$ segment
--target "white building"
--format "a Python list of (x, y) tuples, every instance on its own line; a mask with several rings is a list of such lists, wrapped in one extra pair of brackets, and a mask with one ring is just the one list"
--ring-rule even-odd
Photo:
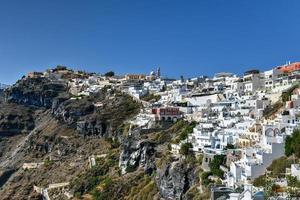
[(259, 89), (263, 88), (264, 86), (261, 76), (261, 75), (258, 70), (254, 70), (246, 72), (243, 78), (244, 86), (244, 91), (247, 93), (252, 94)]
[(291, 175), (295, 177), (297, 177), (297, 178), (300, 182), (300, 164), (292, 164), (291, 167)]
[(128, 93), (134, 97), (138, 99), (140, 99), (140, 98), (148, 93), (149, 92), (142, 87), (132, 86), (128, 88)]
[(267, 89), (271, 90), (275, 87), (276, 81), (282, 73), (279, 69), (275, 68), (264, 72), (264, 85), (265, 89)]
[(237, 161), (230, 164), (230, 170), (227, 174), (227, 185), (231, 187), (247, 182), (248, 180), (252, 180), (256, 178), (265, 173), (266, 169), (272, 162), (274, 160), (284, 156), (284, 139), (282, 135), (278, 133), (272, 132), (265, 132), (262, 138), (260, 146), (256, 147), (253, 147), (242, 149), (243, 153), (241, 159)]

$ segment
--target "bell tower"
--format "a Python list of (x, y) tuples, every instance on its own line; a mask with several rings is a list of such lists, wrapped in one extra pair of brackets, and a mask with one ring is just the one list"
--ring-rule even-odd
[(157, 69), (157, 74), (156, 72), (157, 77), (160, 77), (161, 75), (161, 70), (159, 66)]

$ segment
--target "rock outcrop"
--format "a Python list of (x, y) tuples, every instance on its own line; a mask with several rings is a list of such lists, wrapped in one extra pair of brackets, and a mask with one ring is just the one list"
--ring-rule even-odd
[(136, 140), (131, 137), (128, 138), (122, 141), (120, 158), (119, 162), (119, 166), (122, 174), (136, 170), (138, 168), (143, 168), (145, 172), (145, 173), (150, 174), (156, 169), (156, 167), (154, 163), (155, 143), (145, 140)]
[(103, 137), (114, 137), (118, 135), (118, 127), (127, 119), (136, 114), (139, 110), (139, 104), (133, 101), (133, 99), (127, 95), (119, 93), (115, 91), (108, 91), (104, 89), (97, 94), (93, 96), (87, 97), (80, 99), (73, 99), (67, 100), (61, 103), (54, 103), (52, 108), (52, 112), (55, 118), (60, 120), (66, 123), (71, 127), (75, 129), (80, 133), (84, 135), (95, 135)]
[(3, 103), (1, 104), (0, 105), (1, 109), (0, 110), (0, 136), (9, 136), (17, 134), (31, 131), (35, 126), (34, 117), (34, 111), (31, 109), (20, 105), (14, 104), (9, 104)]
[(184, 199), (184, 195), (188, 190), (189, 188), (195, 184), (197, 180), (197, 176), (195, 168), (186, 163), (179, 161), (175, 161), (168, 164), (167, 164), (162, 168), (161, 169), (157, 169), (156, 182), (160, 192), (160, 195), (164, 198), (168, 200), (180, 199)]
[(57, 97), (61, 95), (67, 95), (67, 86), (65, 82), (51, 79), (42, 77), (37, 78), (24, 78), (20, 80), (15, 84), (11, 87), (5, 90), (5, 100), (8, 102), (13, 102), (19, 104), (30, 106), (35, 106), (40, 107), (51, 108), (52, 106), (53, 100)]

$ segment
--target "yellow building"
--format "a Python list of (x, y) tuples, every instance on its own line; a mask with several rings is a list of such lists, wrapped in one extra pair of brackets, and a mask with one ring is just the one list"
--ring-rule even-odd
[(126, 74), (125, 76), (125, 80), (145, 80), (146, 78), (147, 77), (143, 74)]
[(244, 134), (238, 138), (237, 145), (240, 148), (250, 147), (254, 145), (258, 142), (260, 137), (260, 133), (254, 132), (245, 132), (245, 134)]

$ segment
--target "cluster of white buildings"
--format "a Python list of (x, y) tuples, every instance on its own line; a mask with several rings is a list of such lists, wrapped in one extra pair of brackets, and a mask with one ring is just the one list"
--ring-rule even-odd
[[(262, 72), (255, 70), (248, 71), (241, 77), (228, 73), (220, 73), (211, 78), (208, 77), (190, 80), (181, 80), (174, 82), (168, 86), (166, 91), (158, 93), (163, 97), (159, 102), (163, 105), (175, 105), (182, 111), (184, 118), (188, 120), (196, 121), (197, 124), (186, 140), (182, 141), (178, 144), (172, 144), (172, 151), (177, 154), (182, 143), (188, 142), (192, 144), (194, 152), (203, 154), (203, 169), (209, 171), (209, 163), (215, 155), (222, 154), (226, 156), (227, 160), (227, 166), (222, 167), (224, 170), (223, 184), (230, 188), (234, 189), (243, 186), (248, 185), (256, 178), (266, 173), (266, 169), (275, 160), (285, 155), (284, 149), (286, 136), (291, 135), (294, 129), (299, 127), (300, 123), (300, 89), (294, 89), (292, 95), (270, 116), (266, 117), (266, 112), (273, 109), (274, 104), (282, 101), (281, 96), (284, 92), (290, 91), (299, 83), (300, 77), (300, 67), (299, 63), (293, 63)], [(300, 169), (299, 164), (293, 164), (290, 169), (291, 175), (297, 177), (300, 181)], [(237, 194), (232, 194), (232, 199), (243, 199)], [(227, 150), (233, 146), (234, 150)]]
[[(143, 122), (171, 120), (175, 121), (179, 118), (183, 117), (188, 120), (197, 122), (197, 124), (186, 140), (182, 141), (178, 144), (172, 144), (172, 149), (174, 153), (178, 153), (182, 143), (188, 142), (192, 144), (194, 153), (204, 153), (203, 164), (204, 170), (209, 170), (209, 162), (213, 159), (214, 155), (221, 154), (227, 156), (228, 163), (223, 182), (228, 187), (235, 188), (248, 183), (266, 172), (266, 168), (276, 159), (284, 155), (284, 142), (286, 136), (292, 134), (293, 130), (299, 126), (299, 111), (300, 100), (299, 91), (295, 90), (289, 101), (268, 119), (265, 118), (265, 111), (269, 109), (277, 102), (281, 100), (281, 94), (294, 86), (300, 80), (299, 69), (294, 69), (288, 72), (285, 70), (296, 64), (287, 64), (289, 65), (274, 68), (263, 72), (256, 70), (251, 70), (244, 73), (242, 77), (228, 73), (218, 73), (213, 78), (206, 77), (202, 77), (186, 80), (182, 79), (178, 80), (165, 79), (158, 77), (152, 80), (145, 80), (141, 83), (136, 83), (137, 86), (129, 88), (129, 93), (135, 97), (138, 98), (149, 93), (161, 96), (160, 100), (149, 105), (154, 109), (140, 115), (139, 121), (145, 126)], [(230, 145), (235, 147), (234, 153), (228, 154), (226, 150)], [(148, 88), (156, 88), (151, 90)]]

